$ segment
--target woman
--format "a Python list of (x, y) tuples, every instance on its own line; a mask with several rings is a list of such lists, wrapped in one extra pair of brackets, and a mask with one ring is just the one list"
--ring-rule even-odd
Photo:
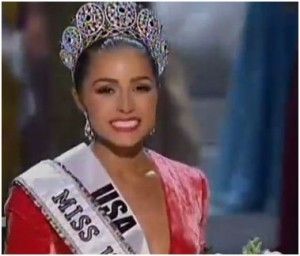
[(78, 107), (86, 119), (85, 133), (92, 143), (88, 145), (82, 143), (54, 159), (42, 161), (15, 179), (6, 208), (9, 228), (6, 253), (199, 253), (205, 251), (205, 230), (207, 219), (209, 192), (207, 180), (200, 170), (172, 160), (142, 146), (144, 141), (154, 131), (156, 112), (160, 83), (159, 79), (166, 65), (167, 51), (166, 44), (162, 37), (160, 24), (150, 11), (132, 3), (107, 3), (85, 3), (76, 14), (75, 24), (66, 28), (62, 37), (62, 47), (60, 55), (64, 64), (71, 70), (74, 83), (73, 96)]

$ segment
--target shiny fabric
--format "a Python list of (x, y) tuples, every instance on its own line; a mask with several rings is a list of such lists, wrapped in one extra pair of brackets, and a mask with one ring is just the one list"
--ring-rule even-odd
[[(206, 246), (205, 231), (207, 222), (210, 193), (207, 180), (203, 173), (197, 169), (169, 159), (153, 151), (149, 150), (149, 155), (155, 163), (158, 168), (166, 198), (167, 212), (169, 218), (170, 238), (170, 253), (175, 254), (187, 254), (202, 253)], [(71, 250), (59, 236), (46, 219), (39, 208), (35, 205), (33, 200), (30, 196), (26, 194), (22, 188), (18, 186), (13, 186), (10, 192), (10, 195), (5, 208), (8, 221), (8, 231), (6, 243), (6, 253), (49, 253), (70, 254)]]

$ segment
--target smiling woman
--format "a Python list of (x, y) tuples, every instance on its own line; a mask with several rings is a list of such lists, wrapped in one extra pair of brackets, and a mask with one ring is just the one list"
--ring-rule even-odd
[(142, 142), (144, 137), (148, 135), (154, 128), (155, 124), (156, 109), (158, 94), (158, 86), (156, 76), (157, 73), (154, 62), (147, 53), (144, 46), (122, 37), (117, 37), (103, 42), (106, 43), (104, 47), (98, 41), (88, 49), (83, 57), (83, 64), (79, 58), (79, 64), (75, 71), (74, 75), (76, 87), (73, 91), (74, 98), (80, 110), (87, 116), (97, 141), (101, 141), (122, 147), (126, 147), (125, 152), (129, 148)]
[(206, 249), (205, 231), (208, 213), (209, 191), (207, 179), (200, 170), (167, 158), (143, 146), (146, 138), (153, 133), (156, 121), (157, 103), (159, 98), (160, 76), (165, 68), (168, 51), (162, 36), (161, 26), (150, 10), (142, 8), (134, 3), (86, 3), (77, 11), (75, 24), (66, 28), (63, 34), (60, 56), (64, 64), (71, 70), (74, 83), (72, 93), (76, 104), (86, 119), (85, 133), (91, 143), (87, 144), (83, 143), (62, 154), (53, 160), (42, 161), (15, 179), (6, 208), (9, 232), (6, 253), (179, 253), (201, 253)]

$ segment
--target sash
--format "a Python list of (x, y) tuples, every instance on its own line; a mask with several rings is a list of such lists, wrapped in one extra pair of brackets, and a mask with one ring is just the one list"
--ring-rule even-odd
[(23, 186), (28, 193), (32, 195), (44, 214), (55, 229), (75, 253), (94, 254), (127, 254), (131, 253), (148, 254), (150, 253), (143, 231), (132, 211), (111, 179), (101, 163), (91, 150), (86, 144), (82, 143), (58, 157), (54, 161), (46, 160), (41, 162), (18, 177), (14, 180)]

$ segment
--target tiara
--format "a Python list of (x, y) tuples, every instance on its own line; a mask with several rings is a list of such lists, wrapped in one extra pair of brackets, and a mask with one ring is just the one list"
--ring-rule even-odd
[(73, 73), (75, 69), (78, 58), (83, 51), (98, 40), (118, 36), (123, 36), (136, 39), (144, 44), (149, 51), (158, 68), (158, 74), (161, 75), (167, 63), (168, 48), (167, 43), (163, 38), (162, 33), (162, 27), (158, 20), (150, 10), (139, 5), (133, 2), (93, 2), (82, 5), (77, 12), (72, 24), (63, 31), (61, 43), (60, 57), (64, 65)]

